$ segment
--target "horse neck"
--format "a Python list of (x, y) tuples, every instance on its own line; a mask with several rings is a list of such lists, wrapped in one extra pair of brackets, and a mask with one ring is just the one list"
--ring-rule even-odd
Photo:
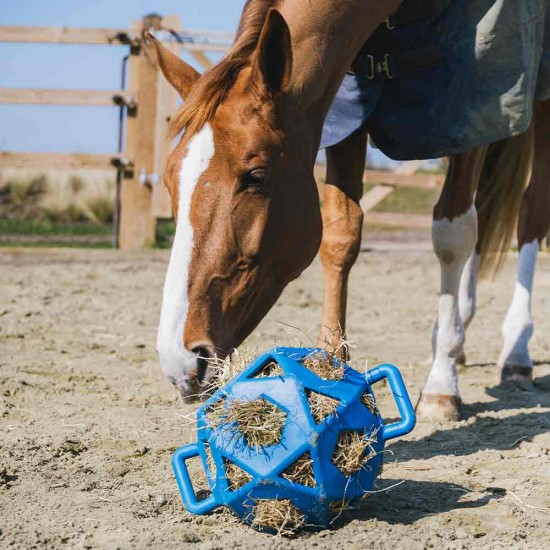
[(340, 83), (364, 42), (380, 24), (398, 8), (402, 0), (314, 0), (282, 0), (278, 7), (290, 27), (293, 53), (293, 69), (291, 81), (291, 93), (309, 113), (318, 111), (320, 125), (338, 89)]

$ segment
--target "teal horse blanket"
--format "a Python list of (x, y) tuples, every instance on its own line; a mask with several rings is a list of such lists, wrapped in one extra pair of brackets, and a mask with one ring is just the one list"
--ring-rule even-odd
[[(547, 13), (550, 0), (440, 0), (443, 9), (429, 18), (400, 24), (397, 11), (395, 24), (390, 20), (385, 24), (391, 40), (382, 41), (391, 51), (381, 51), (379, 38), (375, 44), (366, 43), (354, 65), (356, 70), (347, 74), (326, 118), (321, 143), (322, 148), (337, 144), (365, 125), (373, 141), (386, 155), (397, 160), (424, 159), (448, 155), (500, 140), (526, 131), (531, 121), (533, 101), (550, 99), (550, 17)], [(417, 58), (422, 59), (422, 52), (438, 51), (425, 66), (415, 67), (398, 61), (412, 52), (419, 52)]]

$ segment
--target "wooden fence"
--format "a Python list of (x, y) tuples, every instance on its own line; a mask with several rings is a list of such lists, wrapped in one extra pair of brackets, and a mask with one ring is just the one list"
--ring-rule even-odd
[(111, 154), (0, 152), (0, 167), (75, 169), (80, 168), (112, 168), (117, 170), (117, 195), (120, 208), (116, 223), (119, 232), (117, 240), (121, 249), (140, 248), (154, 241), (156, 218), (171, 216), (170, 200), (161, 182), (163, 169), (171, 144), (166, 135), (169, 117), (177, 109), (178, 95), (165, 81), (154, 62), (148, 58), (141, 44), (141, 31), (148, 29), (156, 30), (169, 49), (179, 54), (181, 49), (185, 50), (205, 68), (211, 67), (211, 61), (205, 52), (218, 52), (227, 50), (232, 38), (230, 33), (199, 31), (188, 31), (182, 28), (178, 16), (161, 17), (154, 13), (134, 22), (129, 29), (72, 28), (0, 26), (0, 42), (117, 45), (128, 45), (128, 89), (110, 90), (67, 90), (0, 88), (0, 103), (90, 106), (112, 106), (124, 110), (125, 140), (120, 143), (119, 151)]
[[(119, 151), (111, 154), (0, 152), (0, 167), (75, 169), (82, 168), (112, 168), (117, 170), (117, 190), (116, 243), (123, 249), (141, 248), (154, 240), (156, 219), (172, 217), (170, 199), (162, 183), (162, 174), (167, 156), (172, 145), (166, 137), (167, 123), (177, 107), (177, 94), (165, 81), (154, 62), (149, 59), (141, 45), (141, 31), (152, 28), (169, 49), (178, 54), (183, 48), (206, 70), (212, 65), (208, 52), (225, 52), (232, 40), (232, 33), (184, 30), (177, 15), (162, 17), (152, 14), (132, 23), (129, 29), (74, 28), (0, 26), (0, 42), (128, 45), (128, 84), (117, 90), (73, 90), (0, 88), (0, 103), (88, 106), (113, 106), (123, 110), (125, 130), (125, 140), (119, 144)], [(369, 170), (365, 172), (365, 181), (376, 184), (362, 199), (362, 207), (368, 214), (365, 218), (368, 225), (411, 228), (425, 228), (431, 225), (431, 216), (371, 211), (398, 186), (432, 189), (440, 187), (444, 176), (415, 173), (419, 164), (406, 163), (394, 172)], [(317, 181), (324, 179), (324, 167), (316, 166)]]

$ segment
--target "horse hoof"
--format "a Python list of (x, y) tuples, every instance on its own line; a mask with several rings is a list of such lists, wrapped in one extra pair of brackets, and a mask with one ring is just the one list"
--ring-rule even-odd
[(460, 411), (462, 402), (460, 397), (452, 395), (443, 395), (421, 394), (415, 409), (418, 418), (439, 421), (458, 421), (460, 417)]
[(533, 368), (519, 365), (505, 365), (503, 366), (499, 366), (500, 372), (500, 384), (511, 383), (521, 386), (531, 387), (533, 383)]

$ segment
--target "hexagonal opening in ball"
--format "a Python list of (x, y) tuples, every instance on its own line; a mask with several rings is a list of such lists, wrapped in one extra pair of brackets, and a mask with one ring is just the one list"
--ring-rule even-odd
[(282, 477), (292, 482), (311, 488), (315, 488), (316, 482), (313, 467), (313, 460), (310, 453), (308, 451), (302, 455), (283, 472)]
[(299, 529), (305, 525), (305, 515), (288, 499), (257, 499), (253, 509), (252, 524), (254, 527), (266, 529), (273, 531), (280, 535), (292, 535)]
[(378, 428), (368, 434), (363, 432), (347, 430), (340, 432), (332, 458), (332, 462), (345, 476), (350, 476), (362, 469), (369, 461), (377, 455), (374, 445), (377, 441)]
[(313, 390), (306, 390), (306, 396), (311, 413), (317, 425), (321, 423), (330, 416), (334, 416), (338, 407), (341, 404), (339, 400)]
[(302, 365), (323, 380), (343, 380), (345, 371), (344, 364), (335, 353), (334, 353), (323, 350), (321, 351), (315, 351), (305, 356), (302, 360)]
[(225, 422), (235, 425), (235, 432), (243, 436), (250, 447), (259, 448), (277, 444), (280, 442), (283, 430), (286, 423), (287, 413), (272, 402), (263, 397), (248, 401), (234, 400), (230, 401), (225, 409)]

